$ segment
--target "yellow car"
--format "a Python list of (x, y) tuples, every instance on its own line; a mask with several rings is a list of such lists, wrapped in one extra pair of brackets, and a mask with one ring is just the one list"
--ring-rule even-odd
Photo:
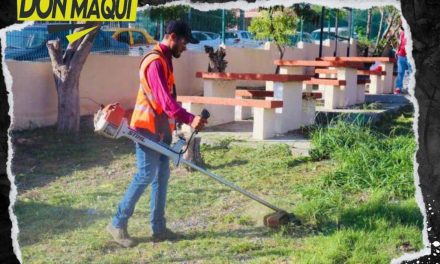
[(128, 44), (130, 49), (129, 55), (136, 56), (141, 56), (145, 54), (149, 50), (153, 48), (157, 41), (143, 29), (129, 28), (118, 28), (111, 30), (106, 30), (114, 32), (112, 36), (115, 40)]

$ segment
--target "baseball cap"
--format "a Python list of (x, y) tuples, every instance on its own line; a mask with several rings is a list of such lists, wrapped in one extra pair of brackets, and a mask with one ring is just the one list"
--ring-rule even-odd
[(192, 36), (191, 29), (187, 23), (181, 20), (173, 20), (169, 22), (168, 23), (166, 27), (165, 32), (167, 34), (175, 33), (178, 36), (183, 37), (189, 42), (187, 43), (197, 44), (200, 42)]

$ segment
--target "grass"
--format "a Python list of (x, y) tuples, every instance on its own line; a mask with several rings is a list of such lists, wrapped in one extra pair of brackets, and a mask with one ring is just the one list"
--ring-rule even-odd
[(312, 142), (315, 147), (311, 153), (312, 158), (316, 160), (330, 158), (336, 162), (335, 170), (323, 178), (323, 185), (330, 187), (343, 186), (345, 190), (358, 191), (369, 188), (387, 191), (391, 197), (410, 198), (415, 192), (412, 175), (413, 161), (413, 154), (415, 150), (415, 139), (410, 129), (404, 133), (401, 123), (406, 121), (404, 115), (395, 121), (395, 126), (385, 125), (376, 129), (369, 124), (349, 123), (339, 120), (333, 122), (327, 127), (320, 128), (312, 133)]
[(234, 139), (226, 138), (215, 144), (202, 146), (206, 167), (280, 207), (296, 214), (304, 224), (298, 227), (292, 226), (273, 231), (262, 226), (262, 218), (271, 211), (199, 173), (190, 173), (181, 168), (172, 168), (167, 207), (167, 221), (170, 228), (185, 234), (185, 239), (174, 242), (152, 243), (150, 239), (148, 196), (143, 194), (129, 223), (129, 232), (141, 243), (133, 249), (123, 249), (114, 244), (104, 230), (134, 172), (133, 144), (127, 140), (110, 140), (94, 134), (86, 125), (78, 138), (60, 135), (50, 128), (14, 133), (15, 155), (13, 167), (20, 195), (15, 208), (20, 228), (19, 241), (25, 263), (268, 263), (386, 263), (404, 253), (422, 248), (422, 217), (413, 197), (412, 160), (414, 149), (414, 137), (410, 129), (412, 120), (410, 113), (390, 120), (377, 127), (338, 123), (314, 130), (311, 137), (315, 147), (311, 158), (293, 157), (287, 145), (264, 145), (246, 146), (231, 144)]

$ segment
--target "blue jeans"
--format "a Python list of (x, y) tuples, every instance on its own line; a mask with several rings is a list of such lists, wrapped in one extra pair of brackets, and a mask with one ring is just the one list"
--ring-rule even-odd
[(136, 143), (136, 158), (137, 172), (131, 182), (126, 191), (124, 196), (120, 202), (116, 213), (112, 219), (113, 226), (120, 228), (127, 226), (128, 219), (132, 216), (136, 204), (142, 194), (150, 183), (152, 188), (151, 192), (150, 207), (150, 221), (154, 235), (164, 231), (166, 227), (166, 220), (164, 216), (165, 210), (168, 181), (170, 175), (169, 158), (144, 146)]
[(401, 92), (403, 85), (403, 81), (405, 74), (406, 70), (407, 71), (411, 72), (411, 68), (410, 65), (407, 60), (407, 57), (402, 56), (398, 56), (397, 63), (398, 71), (395, 88), (400, 90)]

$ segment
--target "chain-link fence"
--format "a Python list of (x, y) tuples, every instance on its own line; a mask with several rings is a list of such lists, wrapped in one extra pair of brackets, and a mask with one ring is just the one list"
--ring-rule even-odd
[[(246, 31), (252, 20), (259, 14), (257, 10), (245, 12), (241, 10), (220, 10), (201, 11), (184, 6), (147, 9), (138, 13), (136, 22), (132, 23), (122, 22), (110, 22), (103, 23), (92, 48), (91, 53), (142, 56), (158, 42), (163, 38), (166, 25), (169, 20), (179, 19), (187, 22), (191, 26), (195, 37), (200, 40), (200, 45), (189, 45), (188, 50), (203, 51), (203, 45), (216, 46), (222, 43), (239, 47), (256, 48), (262, 48), (261, 41), (253, 40), (251, 34), (239, 30)], [(47, 33), (47, 23), (37, 23), (20, 31), (7, 32), (6, 37), (7, 45), (5, 55), (6, 59), (30, 61), (49, 61), (49, 55), (46, 45), (47, 41), (59, 38), (64, 50), (68, 44), (66, 36), (72, 32), (66, 31), (54, 33)], [(297, 34), (291, 38), (294, 46), (298, 41), (313, 42), (313, 31), (319, 28), (320, 20), (320, 14), (316, 13), (305, 15), (299, 19), (296, 28)], [(335, 26), (335, 16), (332, 12), (325, 19), (325, 29), (330, 35), (330, 28)], [(340, 27), (347, 27), (348, 23), (347, 18), (341, 18), (338, 23)], [(355, 29), (359, 16), (356, 12), (353, 27)]]
[[(118, 22), (106, 22), (102, 23), (101, 29), (96, 36), (91, 53), (142, 56), (158, 42), (163, 38), (165, 28), (168, 21), (172, 19), (178, 19), (188, 22), (194, 31), (200, 31), (196, 34), (202, 44), (195, 46), (190, 46), (189, 49), (202, 51), (204, 45), (209, 45), (213, 46), (221, 44), (223, 29), (242, 29), (245, 24), (244, 13), (239, 11), (223, 10), (200, 11), (183, 6), (179, 6), (175, 8), (171, 8), (154, 9), (138, 12), (136, 23)], [(21, 30), (10, 31), (6, 33), (6, 47), (5, 58), (9, 60), (32, 61), (49, 61), (49, 53), (46, 44), (49, 40), (59, 39), (63, 50), (67, 49), (68, 43), (66, 36), (72, 33), (72, 31), (64, 31), (53, 33), (49, 33), (47, 29), (48, 23), (36, 23)]]
[[(62, 31), (51, 33), (48, 32), (47, 27), (48, 23), (37, 23), (19, 30), (10, 31), (6, 33), (6, 39), (5, 60), (32, 61), (49, 61), (49, 52), (46, 45), (48, 41), (59, 39), (63, 52), (69, 44), (66, 36), (72, 33), (72, 31)], [(122, 55), (127, 55), (130, 51), (130, 46), (126, 43), (120, 42), (113, 38), (114, 31), (100, 30), (96, 36), (90, 53)]]

